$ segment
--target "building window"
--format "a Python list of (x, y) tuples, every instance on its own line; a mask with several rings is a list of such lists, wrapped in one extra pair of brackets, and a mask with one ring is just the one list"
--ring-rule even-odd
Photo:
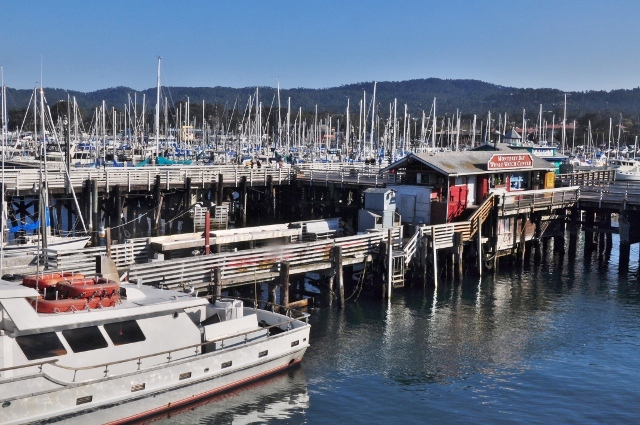
[(114, 323), (104, 325), (105, 330), (115, 346), (138, 342), (145, 341), (145, 337), (136, 321), (126, 321)]
[(500, 173), (501, 174), (495, 174), (491, 175), (490, 180), (489, 178), (490, 187), (494, 188), (497, 187), (504, 187), (505, 182), (505, 178), (504, 174)]
[(49, 332), (45, 333), (21, 336), (16, 337), (16, 342), (28, 360), (35, 360), (50, 357), (65, 355), (67, 352), (55, 332)]
[(73, 352), (83, 352), (98, 349), (105, 348), (108, 346), (107, 342), (100, 331), (97, 326), (93, 326), (89, 327), (86, 327), (61, 331)]
[(512, 174), (512, 175), (510, 179), (510, 186), (511, 190), (521, 190), (526, 188), (526, 184), (525, 179), (523, 174), (517, 173)]

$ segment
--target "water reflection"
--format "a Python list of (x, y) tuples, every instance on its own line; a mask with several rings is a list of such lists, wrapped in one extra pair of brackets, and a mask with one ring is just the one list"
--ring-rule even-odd
[[(201, 415), (171, 418), (171, 423), (270, 422), (281, 420), (288, 423), (425, 423), (486, 423), (625, 423), (636, 422), (640, 411), (636, 406), (640, 393), (637, 372), (640, 367), (640, 294), (637, 244), (632, 246), (629, 272), (618, 271), (618, 249), (584, 249), (584, 234), (579, 234), (575, 247), (564, 253), (553, 253), (552, 245), (538, 258), (530, 255), (523, 266), (503, 263), (496, 273), (477, 278), (469, 276), (454, 284), (441, 281), (437, 289), (418, 286), (395, 291), (391, 302), (362, 296), (342, 309), (326, 308), (312, 311), (311, 348), (307, 351), (301, 370), (281, 384), (268, 384), (258, 392), (239, 393), (208, 404)], [(271, 406), (283, 406), (278, 415)], [(617, 247), (617, 235), (613, 235), (612, 246)]]
[(201, 402), (151, 419), (141, 423), (158, 425), (163, 424), (231, 424), (280, 423), (284, 421), (291, 423), (299, 423), (304, 421), (304, 413), (309, 405), (309, 396), (307, 386), (307, 379), (303, 371), (299, 367), (291, 370), (226, 393), (205, 400)]

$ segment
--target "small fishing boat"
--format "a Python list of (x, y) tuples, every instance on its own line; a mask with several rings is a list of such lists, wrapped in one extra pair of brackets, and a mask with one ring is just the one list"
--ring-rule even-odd
[(48, 272), (24, 278), (23, 284), (0, 280), (0, 423), (7, 424), (66, 422), (71, 423), (123, 423), (182, 406), (279, 371), (299, 363), (309, 345), (309, 326), (306, 314), (296, 315), (272, 306), (273, 311), (244, 306), (243, 300), (225, 298), (208, 300), (183, 293), (130, 283), (122, 283), (102, 278)]

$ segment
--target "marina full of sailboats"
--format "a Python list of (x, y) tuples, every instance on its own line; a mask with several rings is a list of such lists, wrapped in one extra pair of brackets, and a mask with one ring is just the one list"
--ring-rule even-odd
[[(39, 157), (28, 158), (27, 160), (40, 168), (38, 187), (36, 189), (39, 196), (38, 209), (36, 219), (29, 223), (23, 222), (17, 223), (13, 226), (8, 226), (9, 221), (6, 212), (6, 200), (3, 183), (1, 191), (2, 206), (1, 217), (2, 224), (0, 234), (0, 271), (5, 257), (19, 257), (26, 261), (40, 249), (48, 247), (62, 249), (79, 249), (85, 246), (90, 239), (86, 234), (86, 227), (81, 216), (79, 216), (84, 235), (55, 235), (51, 233), (50, 218), (47, 188), (47, 157), (43, 154), (47, 144), (42, 143)], [(14, 151), (10, 153), (7, 126), (6, 88), (4, 84), (4, 73), (2, 69), (2, 154), (1, 163), (2, 182), (5, 181), (4, 172)], [(46, 135), (45, 122), (44, 92), (40, 87), (40, 106), (36, 109), (36, 101), (34, 97), (34, 124), (38, 111), (40, 115), (41, 134)], [(80, 210), (75, 194), (71, 191), (77, 210)], [(67, 167), (64, 172), (69, 183), (69, 171)], [(59, 146), (59, 140), (54, 136), (54, 140)], [(29, 236), (28, 231), (36, 231)], [(13, 238), (7, 237), (14, 234)]]
[(174, 101), (170, 89), (161, 86), (161, 58), (158, 58), (157, 89), (153, 108), (145, 95), (129, 94), (125, 105), (107, 105), (105, 101), (91, 111), (81, 111), (74, 97), (58, 102), (54, 108), (44, 105), (38, 110), (42, 89), (35, 88), (24, 117), (18, 127), (6, 131), (4, 158), (10, 166), (38, 166), (40, 158), (45, 163), (63, 162), (68, 167), (83, 167), (212, 164), (251, 164), (280, 165), (306, 163), (363, 163), (385, 166), (411, 153), (470, 149), (485, 144), (505, 142), (523, 146), (555, 147), (563, 162), (579, 167), (604, 167), (613, 159), (634, 159), (637, 152), (637, 140), (628, 140), (620, 115), (616, 135), (612, 117), (608, 135), (592, 129), (590, 121), (579, 127), (577, 121), (567, 122), (567, 99), (565, 95), (562, 118), (540, 107), (535, 120), (523, 109), (521, 118), (488, 111), (485, 117), (457, 112), (438, 114), (437, 98), (429, 99), (429, 110), (412, 111), (396, 99), (385, 106), (377, 101), (377, 83), (373, 83), (372, 93), (363, 92), (358, 102), (346, 99), (343, 113), (333, 114), (317, 110), (305, 111), (294, 106), (295, 98), (281, 99), (279, 80), (274, 96), (265, 99), (259, 87), (244, 100), (237, 97), (233, 105), (213, 105), (187, 98)]
[(195, 103), (188, 99), (173, 103), (170, 89), (161, 86), (161, 58), (158, 58), (156, 97), (153, 109), (147, 97), (132, 93), (124, 106), (108, 105), (104, 101), (90, 113), (81, 110), (74, 97), (49, 105), (43, 87), (35, 87), (21, 122), (10, 130), (8, 126), (6, 89), (3, 82), (2, 110), (2, 169), (27, 167), (40, 169), (41, 181), (36, 189), (41, 196), (42, 211), (33, 211), (33, 220), (12, 221), (3, 207), (3, 231), (1, 236), (5, 254), (61, 244), (77, 247), (88, 241), (82, 213), (76, 213), (78, 221), (74, 235), (52, 235), (47, 197), (47, 171), (54, 168), (68, 177), (72, 168), (134, 167), (180, 165), (238, 165), (276, 167), (318, 163), (355, 164), (384, 167), (411, 153), (437, 153), (443, 151), (461, 151), (501, 143), (528, 150), (554, 163), (559, 171), (599, 168), (614, 168), (619, 181), (640, 181), (640, 172), (637, 161), (637, 136), (631, 141), (625, 132), (621, 114), (616, 127), (610, 117), (608, 133), (592, 130), (591, 120), (580, 130), (575, 120), (567, 123), (567, 98), (565, 94), (562, 118), (540, 107), (534, 122), (523, 108), (522, 118), (488, 112), (485, 117), (460, 113), (438, 115), (437, 97), (430, 100), (429, 109), (413, 112), (395, 99), (385, 107), (377, 102), (377, 83), (373, 83), (372, 93), (363, 92), (355, 107), (351, 99), (345, 99), (344, 113), (332, 114), (292, 107), (294, 98), (281, 99), (279, 80), (273, 97), (264, 99), (259, 87), (244, 102), (238, 97), (232, 107), (216, 108), (204, 101)]

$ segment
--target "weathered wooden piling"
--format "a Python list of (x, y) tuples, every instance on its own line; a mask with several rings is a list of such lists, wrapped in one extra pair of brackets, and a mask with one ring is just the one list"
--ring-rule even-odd
[(335, 278), (334, 285), (336, 289), (337, 298), (340, 307), (344, 307), (345, 303), (344, 288), (344, 281), (342, 251), (342, 247), (338, 245), (332, 248), (332, 261), (333, 275)]
[(288, 307), (289, 302), (290, 284), (290, 263), (287, 261), (282, 261), (280, 264), (279, 280), (280, 288), (280, 304), (283, 306)]

